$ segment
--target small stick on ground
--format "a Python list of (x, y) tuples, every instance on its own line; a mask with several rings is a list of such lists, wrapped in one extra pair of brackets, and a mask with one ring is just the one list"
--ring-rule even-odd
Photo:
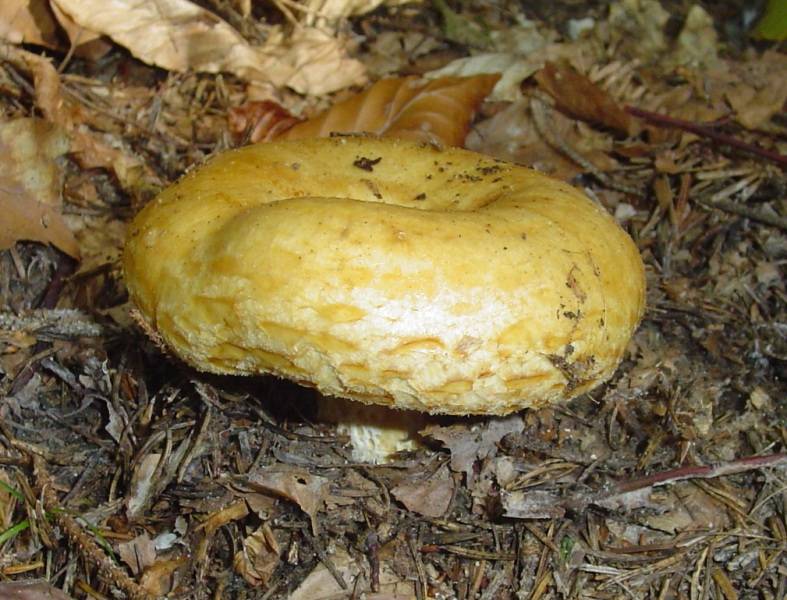
[(367, 558), (369, 562), (371, 574), (370, 575), (371, 582), (370, 583), (371, 591), (377, 593), (380, 589), (380, 568), (379, 551), (380, 547), (379, 540), (377, 533), (373, 530), (366, 536), (365, 546)]
[(787, 464), (787, 453), (777, 453), (769, 455), (747, 457), (714, 465), (691, 466), (683, 467), (654, 474), (649, 476), (620, 483), (615, 491), (619, 493), (631, 491), (651, 486), (656, 486), (683, 480), (696, 478), (707, 479), (736, 474), (766, 467), (772, 467)]
[(340, 587), (344, 590), (348, 590), (349, 588), (341, 573), (332, 562), (325, 551), (317, 536), (312, 536), (306, 528), (301, 529), (303, 536), (308, 540), (318, 557), (321, 563), (326, 567)]
[(546, 143), (594, 176), (600, 183), (609, 188), (628, 194), (636, 196), (642, 196), (644, 192), (631, 186), (617, 182), (572, 148), (549, 127), (548, 118), (549, 103), (537, 96), (533, 96), (531, 102), (531, 112), (533, 116), (533, 121), (540, 136), (544, 139)]
[(707, 207), (721, 210), (730, 213), (742, 216), (761, 223), (787, 230), (787, 218), (770, 214), (727, 200), (704, 201), (700, 200), (699, 202)]
[(778, 153), (744, 141), (738, 138), (719, 132), (711, 126), (692, 122), (662, 114), (648, 111), (631, 106), (627, 106), (625, 110), (630, 114), (658, 127), (683, 130), (720, 143), (766, 159), (779, 165), (783, 168), (787, 166), (787, 157)]
[(427, 583), (425, 571), (420, 553), (420, 537), (417, 533), (413, 532), (407, 536), (407, 540), (408, 546), (413, 558), (418, 578), (418, 582), (416, 588), (418, 600), (421, 600), (427, 598)]
[(87, 559), (98, 568), (101, 575), (126, 594), (132, 600), (153, 600), (151, 596), (119, 567), (112, 562), (98, 545), (84, 530), (75, 519), (63, 510), (53, 490), (52, 482), (43, 459), (36, 455), (32, 455), (34, 470), (38, 492), (43, 499), (48, 514), (52, 515), (70, 542), (79, 549), (83, 557)]

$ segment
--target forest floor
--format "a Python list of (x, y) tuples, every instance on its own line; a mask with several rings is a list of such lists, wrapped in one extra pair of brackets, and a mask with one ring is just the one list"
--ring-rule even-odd
[[(787, 57), (772, 15), (758, 13), (745, 2), (618, 0), (611, 2), (425, 2), (161, 0), (147, 3), (51, 0), (6, 2), (0, 8), (0, 219), (0, 598), (229, 598), (505, 599), (590, 598), (781, 599), (787, 597), (787, 402), (787, 315), (783, 274), (787, 256)], [(647, 311), (614, 378), (568, 404), (497, 418), (440, 418), (424, 430), (420, 448), (382, 466), (355, 462), (345, 437), (317, 417), (318, 394), (281, 380), (205, 376), (162, 352), (132, 320), (120, 262), (126, 225), (156, 193), (217, 151), (267, 138), (342, 101), (367, 102), (354, 94), (385, 77), (475, 76), (500, 72), (495, 88), (460, 102), (472, 123), (462, 145), (477, 151), (537, 168), (579, 186), (613, 214), (636, 242), (647, 268)]]

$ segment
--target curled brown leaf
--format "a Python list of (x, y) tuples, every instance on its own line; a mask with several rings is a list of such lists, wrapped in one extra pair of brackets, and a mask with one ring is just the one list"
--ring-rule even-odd
[(540, 87), (555, 100), (558, 109), (577, 119), (606, 126), (625, 135), (629, 133), (630, 119), (627, 113), (601, 88), (566, 62), (548, 62), (534, 76)]
[(462, 146), (476, 111), (483, 100), (490, 92), (500, 77), (496, 74), (486, 74), (470, 77), (445, 77), (425, 82), (416, 77), (382, 79), (365, 91), (338, 103), (314, 118), (295, 124), (295, 118), (277, 104), (269, 103), (254, 108), (248, 105), (231, 113), (231, 128), (236, 135), (239, 131), (251, 131), (251, 142), (268, 141), (278, 138), (299, 139), (314, 137), (325, 137), (336, 134), (366, 133), (380, 136), (414, 140), (446, 146)]

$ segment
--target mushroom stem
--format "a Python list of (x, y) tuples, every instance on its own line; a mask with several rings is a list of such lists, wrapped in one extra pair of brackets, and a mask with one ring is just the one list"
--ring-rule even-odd
[(425, 426), (427, 416), (423, 413), (410, 410), (400, 410), (377, 405), (369, 405), (346, 399), (335, 397), (324, 397), (319, 404), (319, 417), (323, 420), (337, 424), (337, 433), (349, 436), (352, 448), (352, 458), (359, 462), (378, 464), (388, 462), (399, 452), (412, 451), (421, 447), (418, 432)]

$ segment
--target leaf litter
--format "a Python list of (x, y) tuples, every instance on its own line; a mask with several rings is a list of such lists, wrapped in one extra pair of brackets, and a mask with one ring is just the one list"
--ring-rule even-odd
[[(614, 597), (781, 598), (787, 595), (785, 496), (785, 235), (785, 56), (779, 43), (755, 40), (750, 32), (778, 32), (769, 3), (761, 14), (739, 2), (713, 14), (701, 6), (642, 0), (521, 6), (510, 3), (295, 2), (103, 3), (39, 0), (5, 3), (0, 11), (0, 95), (4, 151), (0, 269), (0, 596), (25, 598), (500, 598)], [(133, 324), (117, 263), (126, 223), (157, 191), (218, 150), (268, 137), (372, 131), (390, 135), (407, 109), (406, 131), (439, 131), (431, 143), (460, 145), (539, 168), (583, 187), (633, 234), (648, 268), (648, 312), (613, 380), (566, 406), (533, 410), (503, 419), (440, 418), (423, 429), (421, 447), (381, 466), (354, 462), (336, 425), (319, 420), (314, 393), (284, 382), (205, 377), (170, 359)], [(148, 37), (128, 34), (146, 26), (153, 5), (163, 10)], [(336, 115), (362, 113), (370, 120), (339, 122)]]

